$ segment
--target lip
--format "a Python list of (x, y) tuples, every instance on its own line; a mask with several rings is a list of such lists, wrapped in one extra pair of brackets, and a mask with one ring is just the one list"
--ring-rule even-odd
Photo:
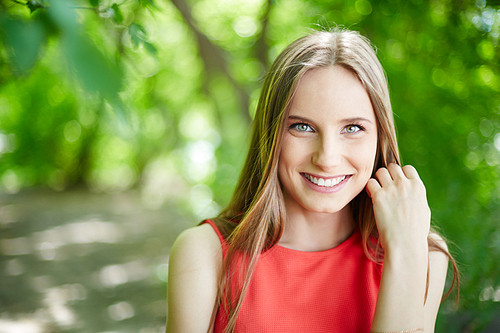
[(336, 185), (331, 187), (320, 186), (315, 184), (308, 180), (305, 176), (306, 173), (300, 173), (301, 177), (302, 175), (303, 180), (308, 187), (317, 192), (324, 193), (332, 193), (340, 191), (347, 183), (350, 179), (352, 175), (343, 175), (328, 177), (322, 177), (315, 174), (307, 173), (307, 174), (312, 176), (314, 177), (326, 179), (332, 179), (341, 177), (345, 176), (345, 179), (343, 181)]

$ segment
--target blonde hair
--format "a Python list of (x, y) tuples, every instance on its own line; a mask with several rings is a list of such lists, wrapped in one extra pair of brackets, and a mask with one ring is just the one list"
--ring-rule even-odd
[[(296, 90), (298, 83), (305, 73), (311, 69), (332, 66), (342, 66), (350, 71), (360, 80), (370, 97), (377, 120), (378, 140), (377, 152), (373, 172), (393, 162), (400, 164), (393, 116), (385, 73), (368, 39), (353, 31), (338, 29), (334, 31), (315, 32), (292, 42), (277, 58), (272, 65), (266, 77), (257, 107), (248, 155), (232, 199), (227, 207), (214, 221), (229, 244), (220, 279), (218, 300), (211, 319), (215, 318), (217, 311), (226, 311), (228, 322), (224, 333), (234, 332), (237, 317), (242, 305), (244, 296), (248, 288), (253, 270), (260, 254), (275, 245), (279, 240), (282, 234), (286, 217), (282, 192), (278, 178), (278, 163), (282, 139), (291, 101)], [(383, 252), (378, 243), (370, 240), (378, 239), (378, 235), (371, 200), (364, 190), (350, 203), (354, 219), (362, 235), (366, 255), (377, 263), (383, 256)], [(433, 239), (428, 237), (429, 250), (437, 250), (446, 254), (454, 266), (453, 284), (459, 281), (455, 263), (451, 255)]]

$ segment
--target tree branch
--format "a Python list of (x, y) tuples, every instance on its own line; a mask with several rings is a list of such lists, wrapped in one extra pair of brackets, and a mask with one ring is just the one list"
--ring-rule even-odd
[[(73, 6), (69, 7), (75, 9), (80, 9), (95, 10), (95, 8), (89, 7)], [(10, 1), (20, 5), (27, 6), (28, 6), (28, 2), (24, 3), (17, 0), (10, 0)], [(41, 8), (45, 8), (45, 6), (40, 3), (35, 3)]]
[(212, 75), (218, 71), (223, 73), (228, 79), (235, 89), (240, 103), (241, 110), (246, 120), (251, 121), (248, 113), (249, 103), (249, 97), (247, 93), (243, 88), (231, 75), (227, 67), (227, 63), (223, 56), (224, 50), (211, 42), (205, 34), (204, 34), (197, 28), (191, 15), (191, 10), (186, 2), (182, 0), (171, 0), (174, 5), (179, 11), (188, 25), (195, 34), (198, 41), (200, 57), (201, 57), (205, 65), (206, 70)]
[(265, 6), (266, 6), (263, 13), (262, 18), (262, 28), (261, 33), (259, 37), (256, 42), (256, 57), (264, 66), (266, 71), (270, 65), (268, 55), (269, 48), (266, 42), (266, 34), (268, 29), (269, 21), (269, 15), (273, 0), (267, 0)]

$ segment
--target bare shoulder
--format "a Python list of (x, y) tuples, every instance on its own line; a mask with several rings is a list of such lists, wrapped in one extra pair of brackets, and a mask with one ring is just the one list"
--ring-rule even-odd
[(188, 332), (195, 332), (206, 333), (211, 324), (210, 320), (216, 300), (218, 289), (218, 278), (222, 265), (222, 253), (221, 244), (215, 231), (208, 223), (203, 225), (188, 229), (181, 233), (174, 244), (170, 255), (167, 291), (168, 310), (167, 327), (167, 333)]
[(220, 241), (214, 229), (208, 224), (202, 224), (202, 225), (184, 230), (177, 238), (173, 246), (171, 255), (183, 256), (187, 255), (193, 259), (200, 257), (205, 257), (208, 255), (222, 255)]
[[(429, 290), (439, 293), (439, 297), (441, 297), (444, 286), (448, 265), (448, 256), (441, 251), (437, 250), (429, 251), (429, 288), (436, 286), (440, 287), (435, 289)], [(435, 233), (431, 233), (430, 236), (441, 248), (448, 252), (448, 247), (446, 243), (443, 238), (439, 235)]]
[[(443, 294), (446, 279), (448, 264), (448, 258), (442, 251), (434, 250), (429, 253), (429, 274), (427, 299), (425, 305), (425, 332), (434, 332), (434, 327), (437, 314)], [(449, 251), (446, 243), (441, 236), (435, 233), (431, 233), (430, 237), (440, 245), (444, 250)]]
[(201, 274), (206, 279), (210, 279), (204, 283), (209, 283), (217, 276), (222, 264), (222, 250), (220, 241), (216, 233), (208, 223), (185, 230), (181, 233), (175, 241), (170, 254), (169, 265), (169, 281), (177, 276), (182, 275), (186, 278), (188, 277), (194, 279)]
[[(429, 270), (430, 268), (429, 276), (430, 282), (443, 282), (443, 286), (446, 275), (448, 264), (448, 256), (440, 250), (434, 250), (429, 252)], [(434, 233), (430, 233), (430, 237), (443, 249), (448, 253), (448, 247), (446, 243), (442, 237), (438, 234)]]
[(438, 234), (434, 232), (431, 232), (429, 235), (430, 239), (431, 238), (438, 243), (441, 247), (447, 251), (448, 251), (448, 247), (444, 239)]

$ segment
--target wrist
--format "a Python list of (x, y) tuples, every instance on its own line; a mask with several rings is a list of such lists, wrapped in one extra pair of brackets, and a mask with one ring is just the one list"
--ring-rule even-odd
[(385, 256), (388, 256), (408, 258), (414, 257), (416, 258), (423, 257), (427, 258), (428, 254), (428, 246), (427, 239), (423, 240), (413, 240), (410, 242), (387, 242), (384, 247)]
[(427, 270), (428, 260), (428, 248), (427, 243), (417, 246), (413, 246), (387, 247), (387, 249), (384, 249), (384, 266), (390, 263), (400, 267), (408, 267), (412, 270), (418, 269)]

